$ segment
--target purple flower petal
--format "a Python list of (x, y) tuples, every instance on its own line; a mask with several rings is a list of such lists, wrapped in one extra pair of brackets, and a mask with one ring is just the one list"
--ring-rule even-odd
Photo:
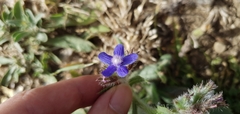
[(118, 44), (115, 48), (114, 51), (114, 55), (117, 55), (122, 57), (123, 55), (124, 57), (124, 48), (122, 44)]
[(126, 66), (120, 66), (119, 68), (118, 66), (117, 73), (120, 77), (124, 77), (128, 74), (128, 70)]
[(102, 70), (102, 75), (106, 77), (108, 77), (112, 75), (117, 69), (115, 66), (111, 65), (109, 66), (103, 71)]
[(133, 54), (128, 55), (123, 58), (123, 61), (121, 65), (126, 65), (131, 64), (135, 62), (137, 60), (138, 56), (136, 53), (131, 53)]
[(111, 62), (112, 56), (109, 55), (104, 52), (101, 52), (98, 56), (98, 57), (100, 60), (102, 62), (106, 64), (111, 65)]

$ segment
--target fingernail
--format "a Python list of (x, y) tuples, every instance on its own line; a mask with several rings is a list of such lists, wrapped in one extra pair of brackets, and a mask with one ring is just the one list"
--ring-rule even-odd
[(114, 94), (111, 99), (110, 104), (109, 104), (113, 111), (114, 110), (116, 113), (121, 114), (127, 114), (128, 111), (130, 107), (132, 100), (132, 94), (131, 90), (129, 86), (124, 84), (120, 84), (122, 85), (117, 86), (116, 90)]

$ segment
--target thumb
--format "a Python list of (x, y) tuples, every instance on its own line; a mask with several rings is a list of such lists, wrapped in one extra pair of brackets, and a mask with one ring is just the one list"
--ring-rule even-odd
[(122, 84), (112, 88), (98, 98), (97, 100), (92, 106), (88, 114), (127, 114), (128, 111), (130, 107), (132, 100), (132, 92), (129, 86), (124, 84)]

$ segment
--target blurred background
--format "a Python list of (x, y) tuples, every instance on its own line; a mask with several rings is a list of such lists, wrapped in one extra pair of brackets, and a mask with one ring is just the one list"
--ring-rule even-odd
[(185, 92), (194, 85), (212, 79), (218, 87), (217, 92), (223, 91), (223, 96), (230, 109), (233, 113), (240, 113), (239, 106), (240, 108), (240, 74), (239, 57), (240, 37), (239, 0), (23, 0), (0, 0), (0, 11), (1, 15), (0, 26), (0, 78), (1, 82), (0, 95), (0, 102), (2, 103), (17, 93), (37, 87), (84, 75), (94, 74), (98, 75), (103, 67), (97, 57), (100, 51), (104, 51), (110, 54), (118, 43), (122, 43), (125, 47), (126, 53), (138, 52), (139, 58), (129, 77), (141, 76), (147, 82), (133, 85), (134, 91), (149, 104), (153, 106), (161, 104), (171, 107), (172, 100)]

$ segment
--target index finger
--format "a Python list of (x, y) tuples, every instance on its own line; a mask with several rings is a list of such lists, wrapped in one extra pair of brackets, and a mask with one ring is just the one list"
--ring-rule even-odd
[(24, 92), (21, 93), (15, 96), (7, 101), (1, 105), (0, 106), (0, 112), (3, 113), (19, 113), (17, 114), (25, 113), (23, 114), (30, 113), (44, 113), (42, 114), (52, 113), (63, 114), (70, 113), (79, 108), (88, 106), (94, 103), (94, 102), (99, 96), (98, 92), (101, 90), (101, 85), (100, 87), (96, 81), (96, 80), (98, 76), (82, 76), (80, 77), (71, 79), (63, 81), (53, 84), (47, 86), (41, 87)]

